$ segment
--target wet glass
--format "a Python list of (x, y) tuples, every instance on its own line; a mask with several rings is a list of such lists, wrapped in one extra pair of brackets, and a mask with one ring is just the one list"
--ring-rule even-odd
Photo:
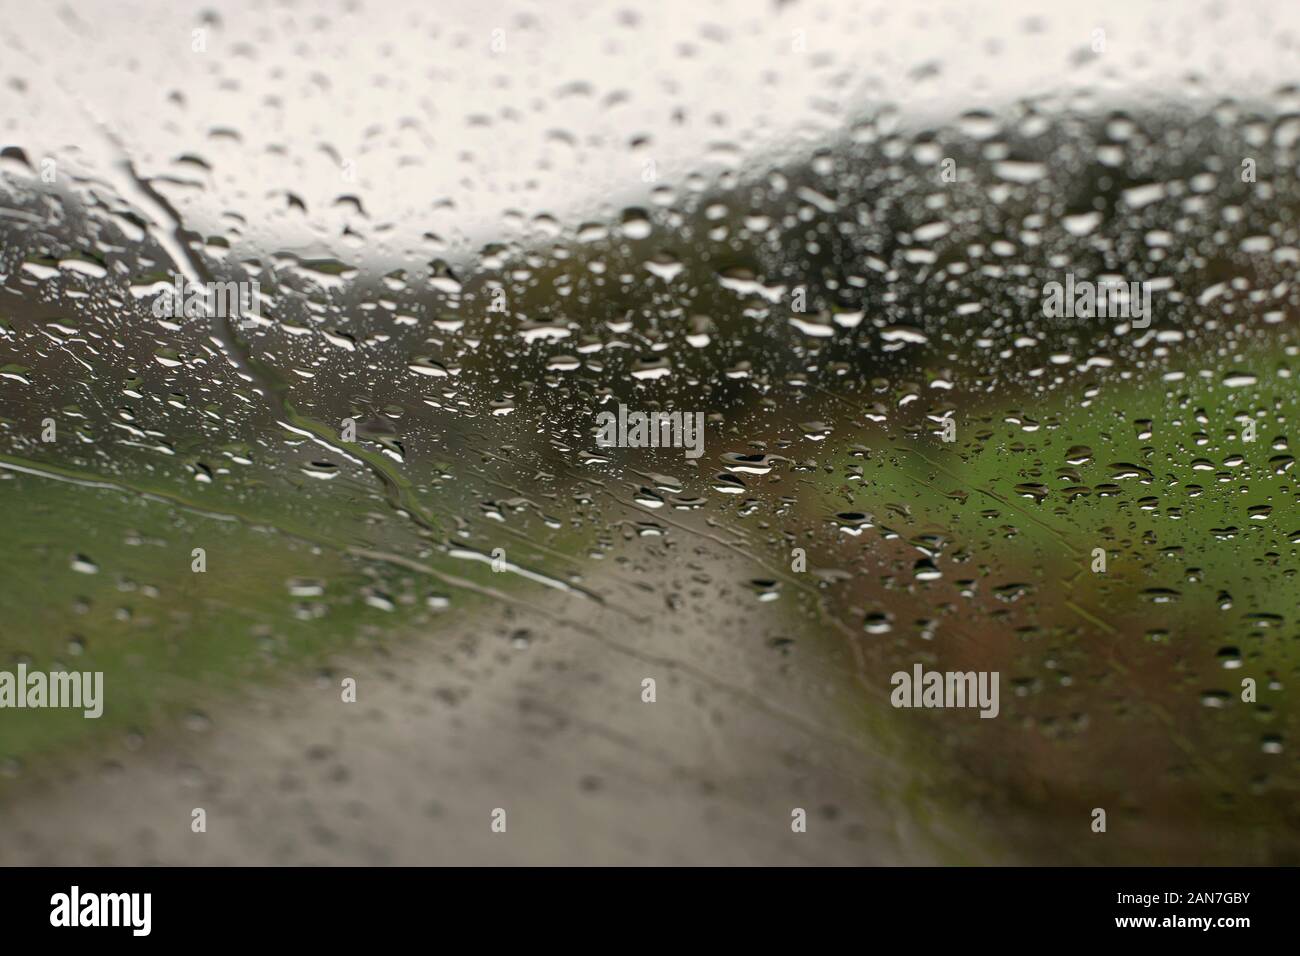
[(6, 2), (0, 61), (0, 671), (101, 674), (102, 713), (0, 696), (0, 863), (1300, 863), (1295, 710), (1300, 516), (1295, 464), (1300, 13), (1286, 3), (1168, 7), (1105, 2), (1072, 12), (1034, 4), (525, 4), (138, 4), (138, 14)]

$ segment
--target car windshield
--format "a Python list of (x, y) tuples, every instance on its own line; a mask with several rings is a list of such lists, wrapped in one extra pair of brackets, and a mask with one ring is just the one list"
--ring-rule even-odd
[[(13, 833), (0, 862), (417, 863), (490, 861), (529, 863), (1274, 863), (1300, 860), (1295, 817), (1299, 506), (1292, 440), (1296, 418), (1300, 14), (1294, 4), (1213, 4), (1175, 16), (1119, 1), (1069, 11), (1035, 3), (535, 3), (139, 4), (141, 17), (4, 1), (25, 23), (0, 39), (0, 203), (0, 670), (0, 806)], [(188, 821), (200, 810), (235, 837), (195, 843)]]

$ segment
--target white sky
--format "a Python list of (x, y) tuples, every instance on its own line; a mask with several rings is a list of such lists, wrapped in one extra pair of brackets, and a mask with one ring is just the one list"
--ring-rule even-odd
[[(710, 176), (730, 167), (759, 172), (780, 158), (798, 158), (886, 103), (895, 106), (903, 126), (917, 128), (1033, 95), (1087, 91), (1105, 109), (1149, 98), (1233, 95), (1277, 102), (1277, 89), (1300, 78), (1300, 3), (1110, 2), (769, 2), (765, 0), (659, 0), (643, 3), (416, 0), (410, 3), (122, 2), (63, 4), (0, 0), (0, 141), (108, 178), (113, 153), (91, 116), (116, 132), (144, 175), (204, 181), (204, 187), (160, 185), (197, 229), (224, 233), (229, 211), (245, 219), (244, 235), (267, 249), (334, 241), (347, 223), (366, 237), (355, 245), (401, 257), (431, 248), (419, 238), (429, 230), (468, 249), (518, 236), (516, 224), (546, 213), (568, 227), (646, 203), (645, 162), (654, 160), (659, 185), (680, 187), (691, 172)], [(219, 11), (202, 53), (190, 49), (204, 9)], [(369, 219), (333, 203), (342, 194), (359, 195)], [(286, 189), (305, 200), (308, 215), (286, 212)], [(184, 153), (202, 157), (212, 172), (174, 163)], [(1106, 30), (1106, 52), (1088, 55), (1097, 28)], [(214, 126), (237, 130), (241, 141), (210, 137)], [(328, 151), (354, 164), (354, 182)], [(493, 30), (501, 30), (505, 49), (493, 52)]]

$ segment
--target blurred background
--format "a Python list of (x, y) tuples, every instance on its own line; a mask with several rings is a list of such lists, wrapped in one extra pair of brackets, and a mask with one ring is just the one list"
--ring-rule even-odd
[[(105, 711), (0, 710), (0, 864), (1300, 864), (1296, 706), (1300, 516), (1293, 457), (1300, 190), (1300, 9), (1284, 3), (505, 2), (0, 4), (0, 667), (104, 672)], [(915, 666), (1000, 673), (1000, 712), (893, 709), (889, 675)], [(619, 406), (705, 413), (705, 453), (596, 446), (596, 415)], [(1152, 322), (1043, 316), (1042, 288), (1071, 274), (1151, 284)], [(189, 282), (258, 282), (258, 318), (159, 318), (152, 305), (178, 272)]]

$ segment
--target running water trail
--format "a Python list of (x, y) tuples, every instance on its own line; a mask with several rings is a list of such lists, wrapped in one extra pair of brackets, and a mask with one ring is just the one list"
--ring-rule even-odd
[[(433, 536), (439, 532), (438, 523), (417, 501), (409, 481), (377, 455), (344, 443), (324, 424), (300, 415), (287, 398), (289, 387), (273, 370), (257, 359), (236, 332), (234, 315), (212, 315), (209, 327), (212, 340), (239, 375), (275, 406), (285, 427), (311, 436), (313, 440), (351, 461), (363, 464), (377, 480), (391, 507), (405, 515), (426, 535)], [(192, 246), (180, 212), (137, 169), (125, 146), (84, 101), (80, 101), (82, 108), (118, 157), (112, 168), (117, 172), (114, 184), (121, 193), (147, 214), (145, 221), (156, 225), (150, 232), (189, 284), (207, 287), (216, 280)]]

